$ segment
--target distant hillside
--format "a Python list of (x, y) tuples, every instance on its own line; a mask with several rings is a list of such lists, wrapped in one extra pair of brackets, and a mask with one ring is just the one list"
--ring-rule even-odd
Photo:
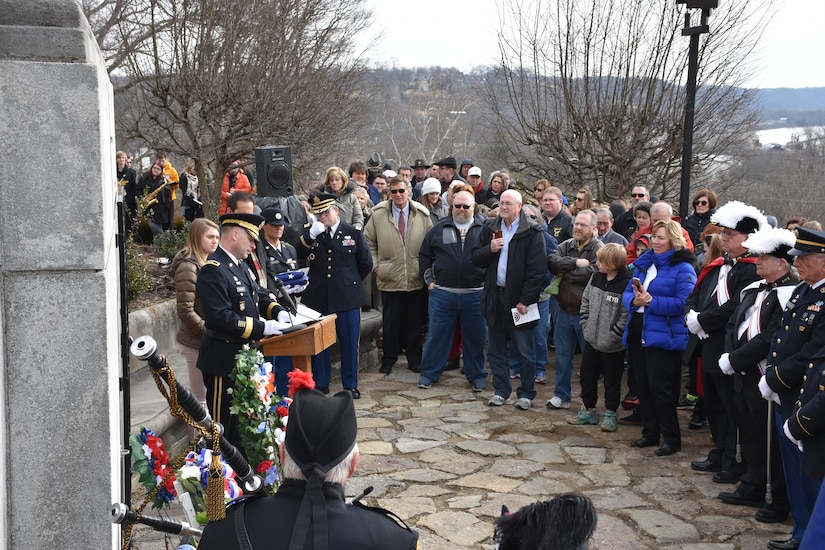
[(825, 86), (816, 88), (770, 88), (757, 90), (757, 97), (761, 108), (764, 128), (825, 125)]

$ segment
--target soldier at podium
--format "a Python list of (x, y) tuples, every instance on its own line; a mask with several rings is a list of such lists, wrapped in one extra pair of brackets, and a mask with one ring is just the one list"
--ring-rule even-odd
[(281, 334), (280, 330), (291, 325), (288, 312), (276, 302), (271, 294), (261, 294), (252, 274), (244, 261), (250, 253), (254, 253), (264, 219), (256, 214), (232, 213), (221, 216), (221, 240), (218, 249), (211, 255), (198, 274), (196, 293), (204, 311), (205, 330), (200, 345), (197, 367), (202, 372), (207, 390), (207, 404), (213, 420), (222, 424), (228, 441), (241, 449), (237, 416), (230, 415), (231, 396), (225, 391), (233, 386), (229, 375), (235, 364), (235, 356), (244, 344), (253, 344), (262, 337)]
[[(341, 375), (343, 387), (356, 399), (361, 398), (358, 386), (358, 356), (360, 328), (360, 314), (363, 301), (362, 281), (372, 270), (373, 265), (368, 243), (360, 231), (340, 220), (335, 195), (324, 193), (311, 197), (310, 205), (317, 220), (304, 230), (297, 247), (298, 257), (309, 261), (309, 284), (302, 297), (303, 304), (323, 314), (337, 313), (336, 334), (340, 349), (341, 361)], [(329, 348), (312, 358), (312, 369), (317, 389), (328, 394), (331, 372), (331, 358)]]

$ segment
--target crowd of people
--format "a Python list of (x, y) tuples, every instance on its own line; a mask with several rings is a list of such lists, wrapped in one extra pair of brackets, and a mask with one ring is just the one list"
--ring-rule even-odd
[[(227, 192), (219, 227), (205, 223), (193, 227), (187, 247), (175, 261), (181, 331), (179, 338), (189, 362), (202, 371), (205, 387), (200, 390), (215, 418), (224, 421), (234, 353), (244, 344), (289, 327), (288, 296), (278, 295), (276, 280), (300, 280), (288, 288), (313, 310), (337, 314), (336, 330), (341, 349), (341, 380), (345, 391), (358, 400), (358, 342), (361, 311), (374, 307), (383, 313), (380, 373), (391, 374), (403, 352), (422, 392), (437, 384), (446, 370), (461, 368), (470, 390), (483, 393), (492, 384), (489, 406), (504, 406), (515, 392), (514, 408), (528, 411), (536, 398), (536, 384), (547, 384), (548, 349), (555, 349), (555, 376), (548, 408), (569, 410), (576, 396), (581, 404), (568, 423), (614, 432), (622, 424), (642, 426), (633, 448), (655, 447), (655, 455), (665, 457), (683, 450), (677, 409), (693, 409), (689, 429), (710, 429), (714, 445), (708, 456), (690, 463), (695, 471), (713, 474), (713, 481), (737, 487), (718, 496), (724, 503), (757, 507), (756, 520), (775, 523), (794, 517), (792, 539), (769, 542), (770, 549), (798, 549), (819, 528), (825, 509), (819, 490), (824, 473), (825, 328), (820, 327), (825, 299), (825, 235), (816, 221), (794, 219), (783, 229), (756, 208), (738, 201), (721, 202), (714, 190), (700, 189), (692, 199), (693, 211), (684, 221), (640, 184), (633, 187), (627, 200), (603, 204), (584, 186), (568, 196), (546, 179), (538, 179), (527, 192), (515, 190), (507, 169), (493, 170), (486, 179), (471, 159), (444, 158), (430, 164), (421, 158), (394, 171), (376, 154), (342, 169), (332, 166), (304, 202), (308, 220), (295, 243), (282, 241), (285, 212), (271, 207), (258, 214), (241, 173), (223, 179)], [(161, 206), (170, 180), (160, 159), (134, 185), (153, 194), (151, 227), (163, 229), (166, 212)], [(312, 359), (313, 374), (319, 391), (330, 392), (330, 358), (326, 353)], [(581, 352), (580, 396), (573, 395), (574, 356)], [(280, 388), (291, 365), (275, 370)], [(598, 408), (599, 381), (603, 383), (603, 411)], [(767, 418), (775, 418), (770, 434), (765, 428)], [(625, 371), (628, 392), (621, 396)], [(688, 372), (683, 396), (683, 365)], [(633, 410), (619, 419), (620, 408)]]

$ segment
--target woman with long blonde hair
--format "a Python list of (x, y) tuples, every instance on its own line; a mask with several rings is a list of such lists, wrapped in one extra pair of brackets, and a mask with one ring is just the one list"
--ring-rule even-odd
[(201, 372), (196, 368), (200, 343), (204, 328), (203, 310), (196, 296), (196, 288), (198, 272), (219, 244), (220, 234), (217, 224), (206, 218), (199, 218), (194, 220), (190, 226), (185, 247), (173, 258), (172, 267), (175, 279), (177, 314), (180, 320), (180, 326), (176, 336), (181, 352), (187, 363), (190, 389), (195, 397), (203, 404), (206, 400), (206, 390)]

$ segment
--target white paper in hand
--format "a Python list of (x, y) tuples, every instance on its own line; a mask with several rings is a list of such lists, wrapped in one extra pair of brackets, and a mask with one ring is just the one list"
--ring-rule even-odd
[(534, 303), (527, 306), (527, 310), (525, 314), (519, 313), (517, 308), (511, 308), (514, 325), (517, 326), (534, 321), (539, 320), (540, 316), (537, 303)]

